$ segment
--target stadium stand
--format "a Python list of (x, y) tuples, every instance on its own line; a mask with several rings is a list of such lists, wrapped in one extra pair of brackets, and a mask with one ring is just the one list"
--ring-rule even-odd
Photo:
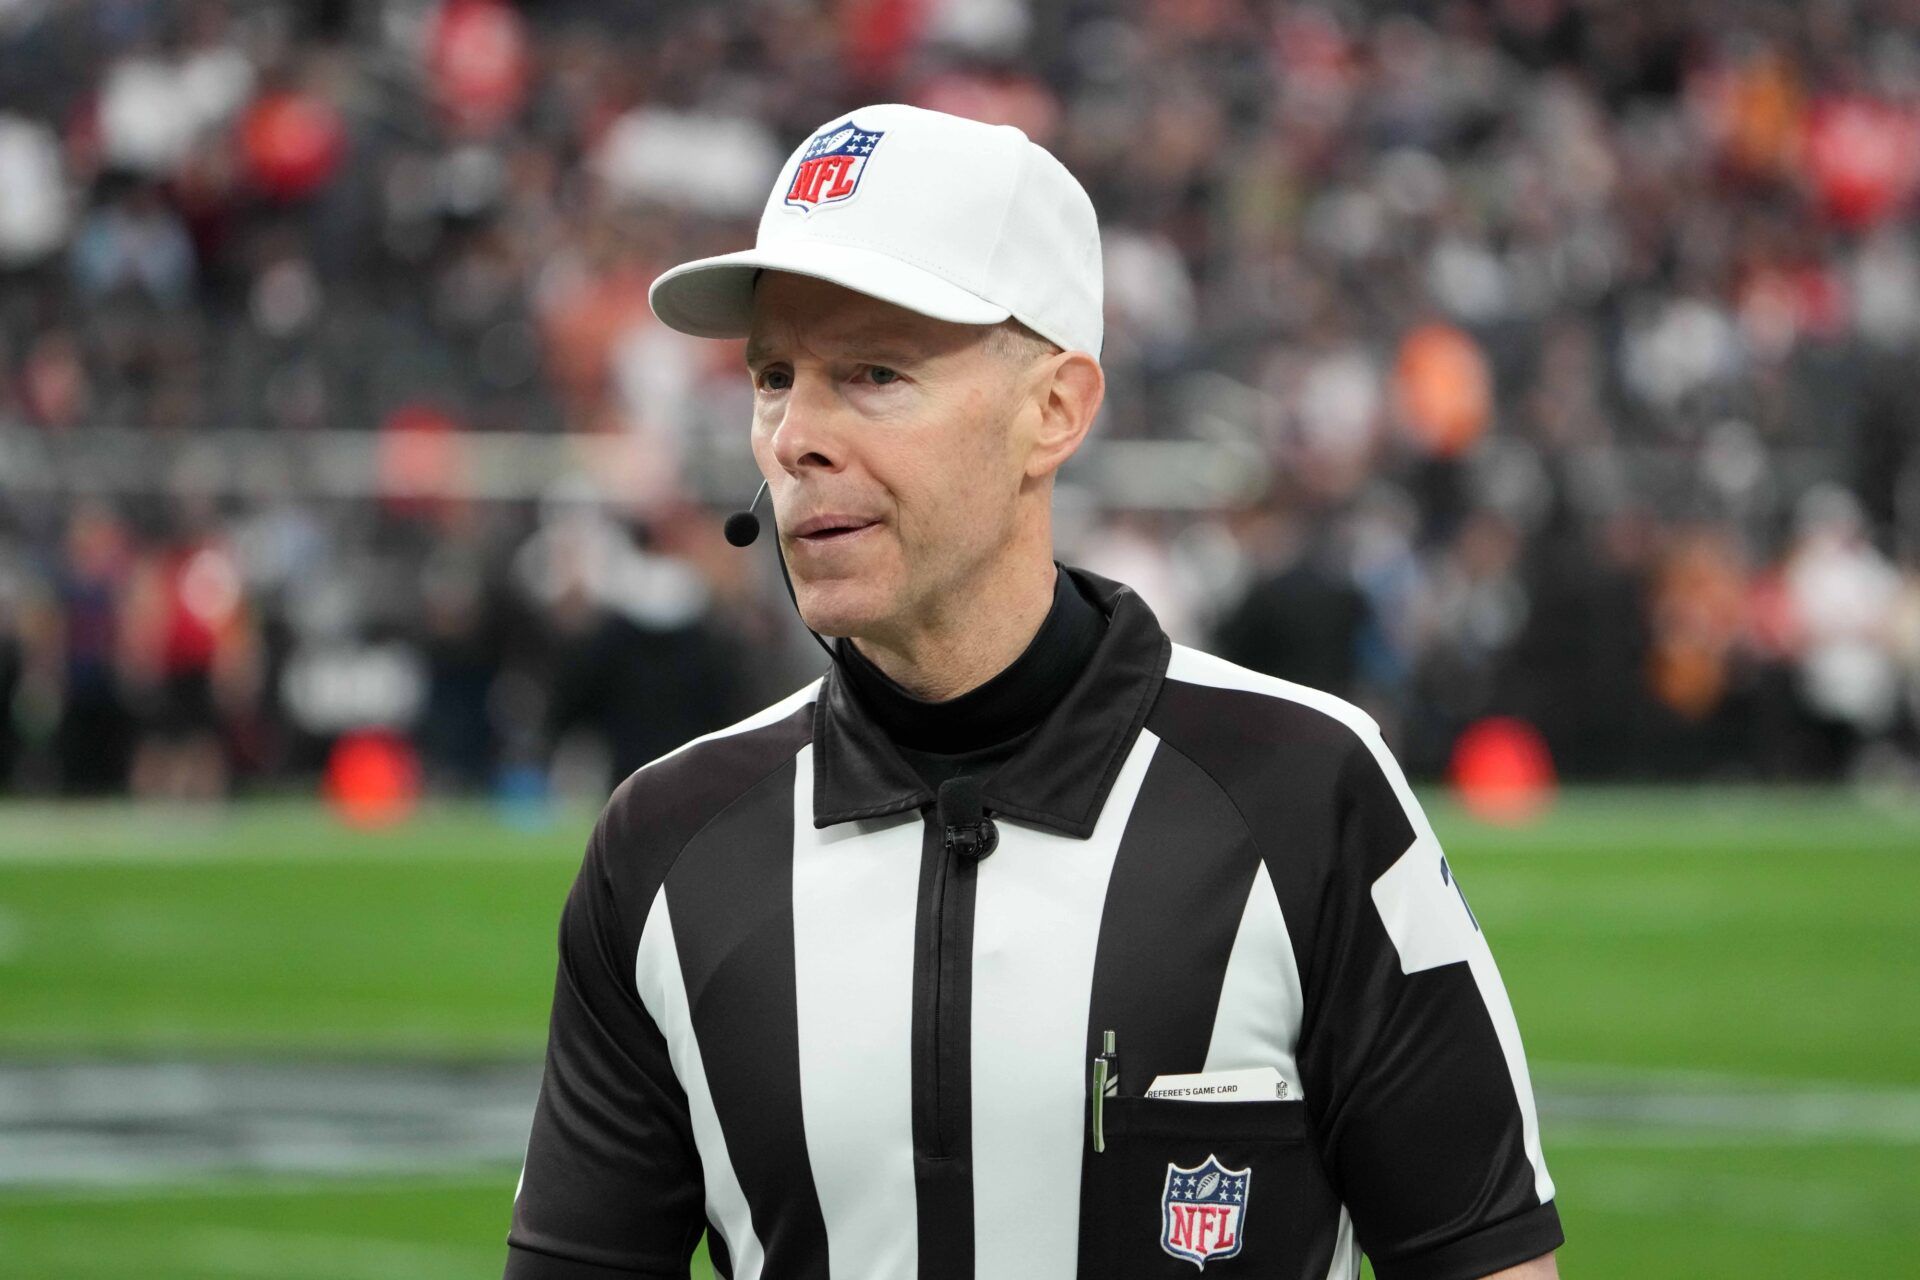
[[(832, 112), (900, 100), (1017, 124), (1062, 156), (1095, 196), (1107, 250), (1109, 407), (1070, 495), (1062, 556), (1136, 584), (1176, 636), (1361, 701), (1418, 774), (1442, 771), (1463, 728), (1497, 714), (1537, 725), (1563, 775), (1598, 778), (1822, 778), (1920, 772), (1920, 240), (1920, 35), (1907, 5), (1621, 4), (1576, 0), (1371, 5), (860, 0), (837, 4), (332, 0), (325, 3), (0, 4), (0, 789), (200, 796), (307, 784), (344, 732), (397, 730), (422, 753), (430, 786), (471, 792), (552, 776), (586, 791), (799, 682), (818, 658), (792, 621), (769, 560), (725, 548), (716, 517), (751, 491), (737, 357), (665, 330), (646, 311), (645, 286), (665, 264), (750, 242), (762, 192), (789, 146)], [(1256, 484), (1209, 486), (1207, 461)]]

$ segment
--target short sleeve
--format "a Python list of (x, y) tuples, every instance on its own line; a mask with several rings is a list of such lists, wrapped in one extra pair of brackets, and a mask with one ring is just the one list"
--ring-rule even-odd
[(1473, 1280), (1552, 1251), (1564, 1241), (1540, 1144), (1532, 1091), (1512, 1009), (1483, 933), (1433, 832), (1392, 757), (1371, 725), (1360, 730), (1339, 771), (1335, 800), (1338, 847), (1330, 869), (1307, 975), (1300, 1057), (1305, 1092), (1320, 1131), (1323, 1161), (1380, 1280)]
[(544, 1074), (509, 1236), (506, 1280), (585, 1280), (589, 1277), (684, 1276), (704, 1227), (702, 1177), (685, 1098), (672, 1069), (664, 1038), (638, 997), (633, 976), (640, 921), (622, 922), (605, 861), (604, 818), (588, 842), (586, 857), (562, 912), (559, 957)]

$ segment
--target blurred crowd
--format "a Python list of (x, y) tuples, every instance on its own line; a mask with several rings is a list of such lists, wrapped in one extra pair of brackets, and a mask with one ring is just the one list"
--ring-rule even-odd
[(833, 114), (869, 101), (905, 101), (1019, 126), (1061, 156), (1094, 196), (1106, 249), (1109, 399), (1095, 441), (1186, 441), (1257, 463), (1264, 480), (1244, 502), (1140, 506), (1081, 482), (1062, 495), (1061, 557), (1135, 584), (1179, 640), (1356, 699), (1378, 716), (1415, 773), (1441, 774), (1464, 728), (1493, 715), (1535, 725), (1565, 776), (1638, 779), (1920, 777), (1920, 15), (1911, 1), (1513, 0), (1356, 4), (1194, 0), (756, 0), (528, 0), (5, 0), (0, 5), (0, 443), (116, 429), (182, 443), (210, 430), (369, 433), (414, 445), (493, 432), (622, 437), (640, 460), (612, 505), (560, 486), (534, 497), (333, 498), (156, 473), (148, 485), (12, 484), (0, 467), (0, 790), (208, 796), (311, 778), (345, 734), (387, 733), (416, 753), (435, 788), (594, 787), (779, 695), (818, 669), (765, 553), (724, 548), (702, 461), (718, 454), (741, 480), (748, 390), (737, 348), (667, 332), (647, 312), (645, 286), (668, 264), (750, 244), (761, 201), (787, 151)]

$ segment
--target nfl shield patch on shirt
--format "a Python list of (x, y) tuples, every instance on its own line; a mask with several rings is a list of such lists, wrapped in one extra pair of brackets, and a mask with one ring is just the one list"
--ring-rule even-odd
[(1203, 1271), (1207, 1262), (1232, 1257), (1241, 1251), (1250, 1183), (1250, 1168), (1228, 1169), (1222, 1166), (1212, 1154), (1201, 1166), (1186, 1169), (1170, 1162), (1168, 1166), (1162, 1200), (1161, 1248), (1171, 1256), (1192, 1262)]
[(883, 131), (862, 129), (852, 121), (822, 131), (810, 141), (784, 198), (785, 205), (808, 212), (825, 205), (843, 202), (853, 198), (872, 152), (885, 135)]

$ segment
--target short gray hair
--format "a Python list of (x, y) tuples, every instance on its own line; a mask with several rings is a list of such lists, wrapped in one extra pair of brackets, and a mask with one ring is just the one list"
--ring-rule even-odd
[(1064, 350), (1059, 345), (1037, 333), (1018, 319), (1010, 317), (992, 327), (985, 339), (987, 350), (992, 354), (1018, 367), (1022, 367), (1044, 357)]

